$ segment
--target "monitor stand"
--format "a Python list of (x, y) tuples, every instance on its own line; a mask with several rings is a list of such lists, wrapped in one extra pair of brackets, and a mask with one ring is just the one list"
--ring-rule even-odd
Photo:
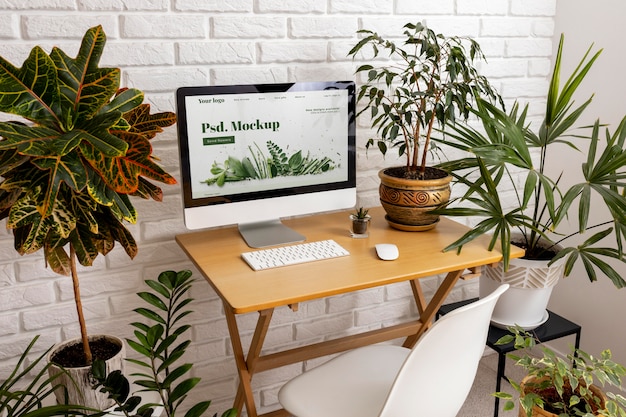
[(238, 225), (239, 231), (241, 235), (249, 247), (254, 248), (260, 248), (290, 243), (301, 242), (305, 241), (305, 237), (297, 232), (281, 223), (279, 219), (255, 223), (244, 223)]

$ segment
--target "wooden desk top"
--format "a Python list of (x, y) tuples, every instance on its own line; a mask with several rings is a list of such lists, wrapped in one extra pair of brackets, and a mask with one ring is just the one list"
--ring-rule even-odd
[[(240, 256), (242, 252), (251, 251), (239, 234), (236, 227), (223, 228), (189, 233), (176, 236), (177, 242), (215, 290), (236, 314), (251, 312), (408, 280), (499, 262), (501, 258), (501, 251), (487, 251), (488, 238), (484, 236), (465, 246), (459, 256), (455, 251), (443, 253), (442, 249), (467, 231), (467, 227), (444, 217), (434, 229), (424, 232), (406, 232), (392, 229), (384, 219), (384, 210), (379, 207), (369, 210), (372, 217), (368, 238), (354, 239), (350, 237), (349, 211), (303, 217), (284, 221), (285, 224), (304, 235), (310, 241), (332, 239), (349, 251), (349, 256), (254, 272)], [(393, 243), (398, 246), (400, 255), (396, 261), (382, 261), (377, 256), (374, 247), (375, 243)], [(511, 257), (523, 256), (523, 250), (513, 247)]]

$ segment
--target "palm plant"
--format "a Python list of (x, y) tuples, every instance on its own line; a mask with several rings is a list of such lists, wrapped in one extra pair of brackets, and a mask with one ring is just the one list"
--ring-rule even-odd
[[(545, 116), (536, 133), (527, 122), (528, 105), (523, 108), (516, 102), (508, 114), (489, 103), (479, 100), (476, 109), (472, 111), (482, 123), (482, 131), (466, 125), (451, 125), (439, 143), (455, 147), (473, 155), (440, 165), (452, 171), (456, 181), (467, 186), (467, 190), (458, 200), (469, 204), (464, 206), (443, 208), (434, 212), (449, 216), (477, 216), (483, 218), (472, 230), (443, 250), (460, 250), (464, 244), (485, 233), (493, 233), (490, 249), (500, 242), (504, 256), (504, 269), (508, 269), (512, 232), (519, 231), (522, 241), (515, 244), (526, 249), (526, 259), (551, 259), (539, 245), (540, 237), (551, 242), (550, 250), (559, 245), (563, 248), (553, 257), (551, 263), (565, 257), (565, 276), (569, 275), (577, 262), (582, 262), (590, 280), (595, 281), (599, 270), (619, 288), (626, 286), (626, 282), (607, 260), (613, 259), (624, 262), (623, 241), (626, 231), (626, 117), (612, 134), (607, 127), (605, 134), (600, 134), (603, 127), (598, 120), (590, 127), (591, 135), (584, 136), (571, 131), (591, 101), (591, 97), (579, 106), (574, 105), (573, 95), (602, 51), (592, 52), (592, 44), (561, 89), (560, 74), (564, 37), (561, 36), (548, 92)], [(547, 169), (552, 150), (560, 145), (580, 150), (586, 147), (586, 162), (580, 167), (584, 180), (564, 190), (560, 180), (571, 173), (560, 173), (555, 177), (550, 176)], [(602, 202), (612, 216), (610, 220), (590, 224), (590, 208), (597, 201)], [(516, 196), (516, 205), (509, 210), (500, 199), (501, 190), (512, 185)], [(573, 232), (562, 231), (570, 210), (578, 206), (578, 228)], [(593, 232), (582, 244), (567, 246), (573, 237), (584, 234), (588, 231)], [(512, 175), (514, 169), (524, 178), (523, 187), (517, 187)], [(612, 246), (603, 246), (602, 242), (613, 232), (615, 240)], [(538, 153), (538, 162), (532, 157)]]
[(175, 123), (175, 115), (170, 112), (150, 114), (149, 104), (143, 104), (143, 93), (135, 89), (120, 89), (120, 68), (101, 68), (97, 66), (107, 39), (101, 26), (87, 30), (76, 58), (71, 58), (55, 46), (49, 55), (40, 47), (34, 47), (20, 69), (0, 57), (0, 111), (20, 116), (20, 120), (0, 123), (0, 219), (7, 219), (7, 227), (13, 231), (15, 249), (22, 255), (43, 250), (45, 261), (57, 274), (71, 275), (86, 361), (92, 362), (79, 290), (76, 260), (85, 266), (90, 266), (99, 254), (106, 255), (118, 242), (132, 259), (138, 250), (134, 238), (123, 222), (134, 223), (138, 216), (128, 196), (138, 196), (161, 201), (162, 190), (147, 180), (154, 180), (169, 184), (175, 184), (175, 179), (156, 164), (150, 141), (165, 127)]
[(50, 398), (54, 393), (55, 389), (62, 388), (59, 384), (58, 375), (48, 376), (49, 363), (45, 363), (45, 358), (50, 349), (29, 361), (29, 355), (40, 336), (36, 336), (25, 349), (11, 373), (0, 382), (0, 415), (7, 417), (42, 417), (78, 415), (88, 415), (98, 410), (88, 409), (81, 405), (69, 404), (56, 404)]

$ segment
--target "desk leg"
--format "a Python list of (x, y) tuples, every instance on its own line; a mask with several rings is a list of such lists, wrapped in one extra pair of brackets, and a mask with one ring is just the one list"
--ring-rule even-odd
[(417, 307), (419, 315), (423, 314), (426, 303), (421, 286), (418, 279), (414, 279), (410, 281), (410, 283), (414, 298), (416, 302)]
[(426, 306), (421, 287), (418, 280), (412, 280), (411, 284), (418, 308), (422, 325), (416, 334), (406, 338), (403, 347), (412, 348), (417, 341), (430, 326), (434, 318), (436, 313), (443, 304), (445, 300), (462, 274), (463, 270), (449, 272), (446, 277), (437, 290), (430, 302)]
[(233, 407), (238, 410), (238, 417), (241, 413), (244, 401), (246, 408), (249, 417), (256, 417), (257, 413), (251, 386), (251, 381), (257, 361), (260, 354), (273, 312), (273, 309), (263, 310), (259, 312), (259, 317), (249, 350), (247, 359), (245, 359), (235, 315), (225, 305), (225, 313), (237, 368), (240, 381)]

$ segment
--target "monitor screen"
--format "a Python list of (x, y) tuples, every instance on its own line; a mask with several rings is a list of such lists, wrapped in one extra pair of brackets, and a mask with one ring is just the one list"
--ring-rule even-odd
[[(356, 203), (355, 169), (355, 87), (352, 81), (334, 81), (222, 86), (184, 87), (177, 90), (177, 109), (183, 195), (186, 226), (191, 229), (237, 224), (246, 229), (251, 229), (267, 242), (253, 245), (266, 246), (283, 243), (283, 238), (270, 236), (272, 227), (281, 228), (279, 218), (352, 207)], [(294, 235), (293, 240), (304, 240)]]

